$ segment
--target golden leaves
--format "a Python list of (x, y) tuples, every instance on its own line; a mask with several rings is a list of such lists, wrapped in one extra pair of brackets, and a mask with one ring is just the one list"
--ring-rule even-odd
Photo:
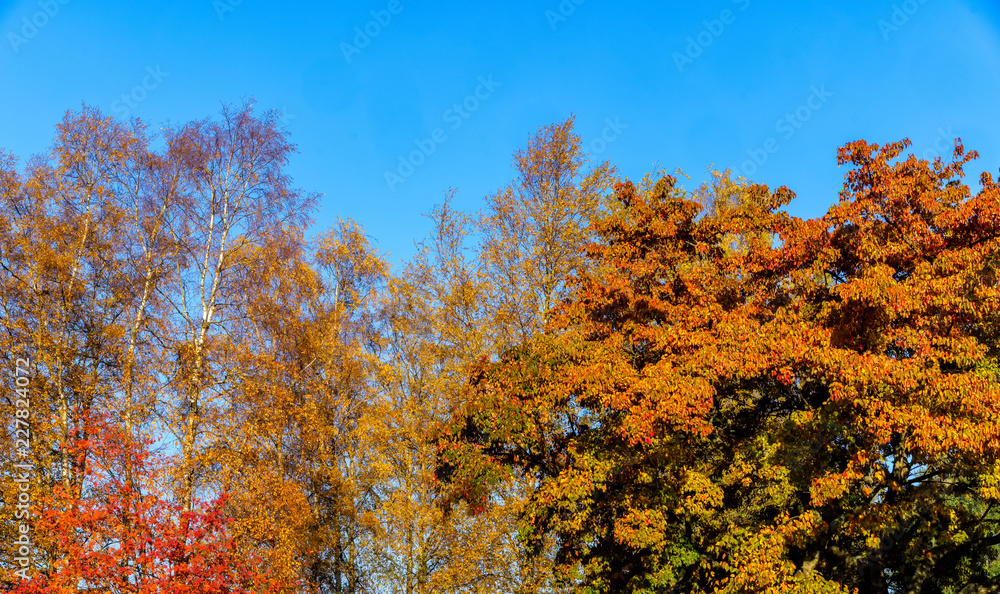
[[(515, 157), (516, 179), (488, 198), (480, 217), (457, 212), (449, 199), (432, 213), (433, 231), (411, 262), (394, 274), (357, 222), (347, 220), (306, 243), (304, 217), (311, 200), (292, 191), (282, 171), (290, 149), (282, 133), (246, 108), (224, 112), (225, 125), (200, 121), (168, 131), (165, 150), (156, 152), (140, 127), (121, 126), (92, 110), (66, 117), (53, 158), (18, 175), (10, 158), (0, 157), (2, 289), (11, 336), (36, 350), (37, 432), (45, 447), (32, 455), (65, 494), (84, 502), (95, 466), (120, 464), (127, 488), (173, 487), (180, 506), (191, 508), (201, 491), (234, 490), (226, 508), (239, 544), (280, 568), (286, 581), (305, 575), (341, 590), (476, 591), (553, 589), (561, 577), (607, 590), (777, 591), (832, 592), (866, 585), (872, 577), (930, 575), (942, 582), (898, 585), (945, 590), (995, 555), (993, 504), (1000, 498), (1000, 201), (991, 176), (975, 196), (960, 180), (971, 157), (958, 142), (952, 163), (900, 157), (907, 141), (881, 147), (858, 141), (840, 149), (838, 160), (851, 166), (840, 201), (825, 216), (803, 222), (780, 210), (794, 195), (719, 173), (691, 194), (670, 175), (649, 175), (636, 187), (603, 162), (588, 172), (572, 119), (541, 129)], [(132, 462), (112, 460), (96, 419), (102, 410), (132, 438), (173, 433), (175, 454), (155, 476), (142, 476)], [(51, 551), (53, 567), (68, 567), (73, 552), (94, 543), (68, 538)], [(112, 517), (95, 507), (85, 521), (103, 523)]]

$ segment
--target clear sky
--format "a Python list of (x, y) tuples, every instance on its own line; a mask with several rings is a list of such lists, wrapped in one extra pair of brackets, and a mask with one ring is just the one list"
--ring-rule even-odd
[(369, 0), (349, 3), (247, 0), (148, 2), (101, 0), (0, 1), (0, 147), (23, 157), (45, 151), (64, 112), (86, 103), (118, 116), (137, 116), (153, 125), (216, 116), (221, 104), (254, 96), (262, 108), (280, 109), (299, 151), (289, 169), (299, 188), (325, 194), (315, 220), (322, 229), (338, 216), (357, 219), (394, 262), (412, 253), (412, 243), (429, 229), (424, 214), (453, 186), (459, 208), (478, 209), (480, 199), (512, 179), (511, 155), (537, 128), (574, 115), (585, 146), (635, 180), (657, 165), (691, 175), (690, 188), (705, 178), (708, 166), (729, 167), (770, 186), (787, 185), (799, 195), (790, 210), (800, 216), (818, 216), (836, 200), (845, 171), (836, 167), (836, 148), (861, 137), (879, 144), (910, 137), (916, 153), (949, 155), (956, 135), (982, 155), (970, 181), (977, 185), (979, 170), (1000, 170), (1000, 0), (844, 0), (824, 3), (754, 0), (655, 3), (626, 0), (512, 0), (505, 2), (431, 2), (427, 0)]

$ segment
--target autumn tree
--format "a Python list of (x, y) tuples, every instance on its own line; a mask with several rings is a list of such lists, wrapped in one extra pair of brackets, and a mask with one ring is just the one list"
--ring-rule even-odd
[(478, 226), (480, 236), (481, 270), (488, 293), (484, 295), (498, 342), (508, 345), (520, 343), (541, 331), (554, 308), (571, 289), (566, 283), (567, 276), (577, 272), (584, 261), (582, 247), (592, 238), (590, 223), (603, 211), (605, 198), (614, 181), (615, 169), (605, 160), (587, 171), (588, 158), (575, 131), (575, 118), (571, 115), (566, 121), (540, 128), (529, 140), (526, 147), (515, 151), (513, 161), (516, 177), (510, 184), (486, 198)]
[(248, 255), (256, 252), (280, 223), (300, 228), (315, 197), (303, 196), (291, 187), (283, 168), (294, 148), (278, 125), (276, 112), (255, 116), (250, 102), (238, 108), (224, 107), (221, 122), (205, 121), (192, 123), (167, 131), (167, 158), (180, 169), (178, 198), (166, 218), (173, 250), (173, 268), (163, 288), (173, 313), (163, 341), (173, 360), (169, 388), (174, 397), (161, 403), (164, 415), (179, 444), (181, 455), (178, 467), (178, 493), (185, 509), (189, 511), (204, 464), (202, 442), (204, 425), (225, 411), (221, 396), (229, 379), (222, 357), (227, 330), (234, 321), (245, 314), (244, 295), (235, 290), (235, 263), (246, 263)]
[(540, 129), (514, 157), (515, 181), (488, 198), (481, 214), (474, 216), (455, 210), (450, 197), (431, 213), (432, 234), (417, 246), (417, 254), (387, 287), (384, 328), (382, 425), (387, 479), (377, 490), (381, 504), (376, 511), (383, 560), (376, 573), (385, 576), (385, 586), (408, 592), (450, 591), (491, 592), (499, 588), (527, 592), (543, 590), (547, 580), (537, 558), (526, 558), (513, 528), (525, 487), (516, 481), (506, 484), (501, 503), (482, 510), (475, 506), (445, 513), (443, 495), (434, 483), (434, 446), (428, 442), (428, 430), (441, 422), (466, 395), (468, 367), (481, 357), (495, 358), (506, 345), (524, 341), (542, 329), (555, 305), (567, 293), (566, 278), (583, 262), (579, 249), (589, 236), (589, 222), (599, 213), (614, 170), (605, 162), (585, 172), (586, 159), (571, 119)]
[(483, 320), (475, 258), (467, 246), (473, 223), (468, 215), (454, 210), (450, 198), (428, 215), (433, 225), (429, 238), (417, 245), (417, 254), (390, 280), (382, 300), (381, 331), (385, 345), (380, 357), (379, 396), (373, 409), (372, 428), (381, 478), (374, 491), (378, 504), (372, 511), (374, 548), (378, 552), (371, 571), (374, 584), (382, 590), (412, 593), (435, 592), (490, 592), (500, 587), (502, 570), (508, 559), (501, 541), (505, 525), (494, 517), (477, 517), (465, 510), (447, 515), (433, 481), (434, 448), (427, 438), (427, 429), (443, 418), (462, 387), (466, 363), (484, 348)]
[[(90, 419), (90, 442), (76, 444), (75, 451), (91, 450), (91, 462), (87, 469), (87, 493), (83, 499), (57, 485), (51, 494), (36, 502), (35, 529), (68, 553), (41, 571), (32, 568), (27, 579), (18, 580), (9, 590), (20, 594), (52, 594), (83, 589), (122, 594), (138, 594), (144, 592), (210, 594), (275, 594), (292, 583), (275, 580), (274, 570), (264, 567), (251, 551), (240, 550), (230, 528), (231, 520), (225, 513), (225, 494), (215, 500), (192, 504), (192, 511), (183, 511), (165, 490), (164, 476), (171, 469), (168, 461), (150, 451), (151, 439), (137, 440), (99, 417)], [(127, 477), (120, 472), (127, 462), (135, 474)]]
[[(145, 130), (138, 122), (124, 124), (103, 116), (99, 111), (88, 107), (65, 115), (50, 153), (30, 160), (21, 174), (12, 159), (5, 161), (2, 200), (5, 205), (0, 235), (1, 285), (3, 289), (5, 363), (13, 369), (16, 357), (30, 362), (26, 392), (30, 410), (30, 445), (23, 453), (8, 452), (7, 461), (28, 463), (35, 469), (33, 500), (52, 495), (57, 485), (71, 506), (84, 499), (91, 449), (88, 445), (93, 414), (111, 415), (133, 439), (140, 437), (151, 408), (151, 362), (157, 360), (158, 351), (149, 344), (156, 318), (163, 310), (154, 290), (163, 265), (164, 244), (161, 233), (165, 205), (171, 197), (171, 177), (151, 153)], [(39, 535), (43, 567), (49, 567), (68, 554), (65, 547)], [(5, 418), (13, 418), (13, 400), (4, 399)], [(130, 481), (135, 477), (126, 457), (122, 472)]]
[[(801, 221), (780, 210), (793, 195), (754, 185), (743, 187), (734, 205), (702, 216), (702, 206), (667, 177), (638, 189), (626, 182), (616, 188), (616, 206), (596, 225), (601, 238), (589, 251), (595, 262), (549, 333), (508, 352), (498, 363), (484, 362), (472, 377), (477, 391), (441, 438), (441, 475), (468, 501), (486, 501), (492, 485), (513, 471), (537, 478), (521, 527), (529, 544), (554, 533), (564, 580), (589, 591), (988, 591), (999, 586), (996, 498), (1000, 394), (995, 368), (996, 281), (993, 274), (998, 188), (989, 175), (975, 196), (960, 179), (971, 157), (958, 142), (953, 163), (900, 158), (906, 142), (880, 147), (857, 141), (840, 150), (841, 163), (851, 165), (839, 203), (820, 219)], [(731, 249), (730, 237), (743, 237), (741, 249)]]
[(300, 234), (284, 231), (273, 236), (255, 253), (236, 265), (235, 281), (247, 296), (247, 316), (232, 327), (228, 359), (236, 369), (227, 415), (219, 422), (213, 456), (221, 466), (213, 482), (232, 494), (230, 506), (237, 519), (235, 529), (265, 554), (271, 564), (303, 580), (308, 587), (324, 592), (368, 592), (373, 552), (367, 518), (381, 474), (371, 425), (383, 422), (372, 413), (378, 362), (373, 351), (379, 340), (374, 324), (387, 267), (354, 221), (340, 221), (336, 227), (307, 244)]
[(382, 515), (390, 532), (392, 558), (386, 559), (390, 574), (400, 576), (397, 587), (412, 593), (458, 586), (473, 591), (492, 591), (502, 585), (511, 590), (533, 592), (545, 588), (547, 580), (540, 558), (526, 556), (512, 529), (527, 487), (520, 479), (509, 482), (487, 511), (474, 506), (453, 514), (442, 514), (443, 495), (432, 483), (434, 450), (427, 442), (428, 429), (440, 423), (466, 395), (468, 369), (480, 357), (494, 358), (509, 345), (528, 340), (542, 330), (558, 302), (570, 291), (566, 279), (584, 264), (581, 249), (591, 236), (590, 222), (602, 212), (605, 194), (611, 187), (614, 170), (606, 161), (586, 171), (587, 161), (572, 119), (541, 128), (514, 156), (515, 180), (486, 199), (485, 208), (476, 218), (454, 210), (449, 199), (431, 214), (434, 231), (390, 288), (387, 333), (390, 344), (386, 392), (392, 400), (391, 417), (400, 421), (387, 435), (387, 455), (393, 462), (392, 486), (384, 495), (391, 504)]
[[(840, 200), (822, 217), (803, 221), (782, 210), (794, 196), (718, 172), (691, 193), (662, 172), (622, 183), (608, 162), (589, 168), (572, 119), (539, 129), (514, 156), (515, 177), (475, 214), (456, 211), (450, 198), (431, 213), (432, 231), (410, 260), (393, 270), (358, 223), (339, 220), (327, 231), (310, 235), (306, 223), (315, 198), (296, 191), (284, 171), (293, 148), (272, 114), (245, 105), (225, 108), (220, 117), (149, 132), (141, 121), (119, 122), (89, 107), (65, 115), (50, 151), (23, 164), (0, 154), (0, 298), (4, 365), (28, 362), (32, 447), (2, 451), (0, 538), (9, 543), (20, 526), (8, 504), (19, 496), (14, 469), (33, 467), (33, 580), (3, 583), (22, 592), (410, 592), (949, 592), (965, 594), (1000, 589), (1000, 423), (1000, 287), (1000, 186), (985, 173), (975, 194), (962, 179), (972, 158), (958, 141), (951, 161), (903, 156), (908, 144), (850, 143), (838, 153), (848, 171)], [(13, 442), (15, 394), (0, 399), (6, 437)], [(0, 566), (11, 569), (13, 554), (4, 547)]]
[(73, 433), (83, 428), (80, 422), (94, 404), (107, 405), (120, 351), (118, 318), (135, 304), (125, 287), (133, 272), (123, 257), (126, 238), (117, 232), (124, 219), (121, 207), (113, 198), (118, 179), (129, 156), (141, 151), (141, 142), (126, 127), (113, 123), (91, 109), (68, 115), (58, 128), (59, 134), (49, 159), (34, 158), (19, 182), (5, 193), (6, 211), (4, 254), (7, 288), (8, 337), (19, 351), (31, 345), (36, 409), (49, 408), (54, 415), (50, 444), (58, 459), (50, 468), (65, 489), (79, 488), (83, 461), (76, 465), (68, 448)]
[[(203, 122), (168, 131), (165, 149), (155, 152), (141, 122), (120, 123), (89, 107), (66, 115), (50, 154), (32, 159), (20, 174), (13, 159), (4, 158), (0, 254), (5, 326), (5, 358), (23, 357), (31, 362), (30, 378), (32, 446), (28, 454), (35, 470), (33, 498), (69, 506), (65, 513), (93, 504), (94, 492), (88, 484), (96, 415), (130, 441), (161, 437), (163, 427), (152, 413), (192, 370), (196, 380), (204, 375), (208, 345), (220, 342), (219, 322), (239, 311), (228, 268), (234, 261), (233, 243), (249, 245), (279, 223), (300, 226), (306, 201), (289, 189), (281, 169), (291, 148), (274, 126), (274, 118), (256, 119), (246, 105), (240, 112), (225, 111), (225, 126)], [(176, 491), (187, 511), (191, 511), (201, 410), (200, 395), (186, 393), (181, 418), (167, 416), (167, 426), (179, 428), (181, 482), (193, 487)], [(73, 543), (39, 533), (40, 570), (50, 572), (71, 555)], [(128, 456), (121, 456), (117, 470), (134, 491), (139, 476)], [(191, 295), (191, 279), (200, 280), (201, 296)], [(13, 400), (7, 399), (3, 409), (12, 413)], [(234, 309), (222, 312), (222, 298)], [(185, 345), (195, 345), (193, 361)], [(171, 278), (178, 292), (170, 293)]]

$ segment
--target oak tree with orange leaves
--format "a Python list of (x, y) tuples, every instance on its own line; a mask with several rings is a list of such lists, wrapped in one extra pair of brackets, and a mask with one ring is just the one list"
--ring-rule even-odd
[(961, 178), (973, 157), (958, 140), (951, 162), (902, 156), (908, 141), (881, 146), (858, 141), (841, 148), (837, 160), (850, 167), (839, 202), (823, 217), (803, 221), (781, 210), (794, 195), (722, 176), (716, 180), (733, 199), (710, 211), (668, 176), (636, 187), (628, 181), (616, 185), (614, 207), (594, 224), (599, 237), (587, 251), (593, 263), (575, 281), (577, 289), (541, 336), (508, 350), (499, 362), (483, 360), (471, 377), (476, 393), (439, 433), (439, 475), (460, 499), (487, 502), (493, 486), (512, 473), (537, 479), (520, 524), (529, 545), (555, 534), (562, 580), (583, 592), (985, 592), (1000, 589), (1000, 490), (1000, 376), (997, 372), (998, 254), (1000, 250), (1000, 189), (988, 173), (974, 194)]

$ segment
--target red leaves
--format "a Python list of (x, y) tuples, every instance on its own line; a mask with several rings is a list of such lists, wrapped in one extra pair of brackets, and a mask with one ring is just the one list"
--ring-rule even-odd
[(62, 560), (46, 575), (33, 575), (30, 580), (20, 582), (14, 591), (26, 594), (60, 594), (82, 582), (92, 587), (107, 588), (114, 592), (146, 592), (160, 594), (230, 594), (279, 592), (282, 585), (269, 581), (270, 572), (252, 552), (241, 550), (230, 531), (231, 518), (226, 513), (226, 493), (193, 512), (182, 512), (180, 505), (171, 502), (161, 493), (123, 483), (115, 474), (99, 470), (104, 466), (120, 468), (122, 459), (131, 460), (143, 481), (153, 479), (165, 470), (146, 448), (148, 444), (130, 442), (111, 427), (96, 422), (93, 427), (99, 429), (88, 442), (76, 441), (73, 449), (93, 452), (98, 468), (92, 475), (94, 481), (85, 497), (76, 496), (57, 485), (53, 493), (38, 502), (39, 511), (34, 529), (43, 545), (57, 551)]

